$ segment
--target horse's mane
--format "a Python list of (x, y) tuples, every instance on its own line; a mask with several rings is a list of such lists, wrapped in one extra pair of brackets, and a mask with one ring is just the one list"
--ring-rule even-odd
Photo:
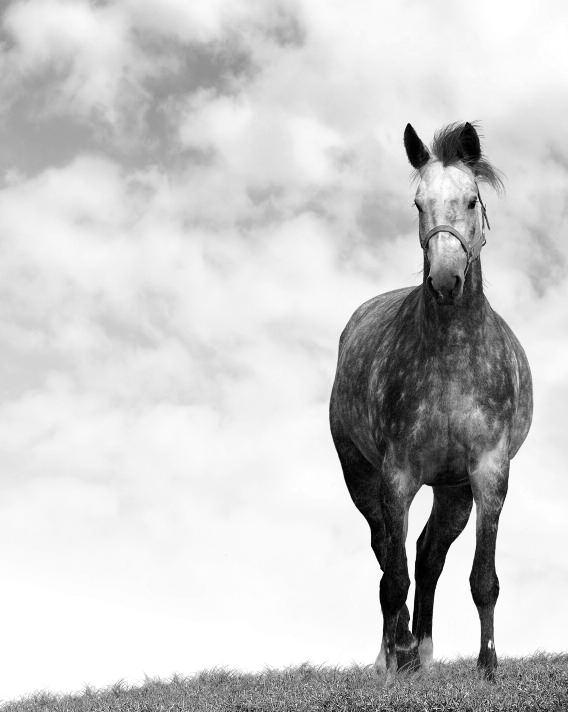
[[(456, 122), (448, 125), (437, 131), (432, 142), (431, 151), (436, 158), (441, 161), (444, 166), (452, 165), (462, 160), (463, 156), (461, 149), (460, 137), (466, 123), (460, 123)], [(468, 164), (474, 173), (477, 179), (486, 182), (500, 193), (504, 188), (503, 181), (499, 170), (494, 167), (487, 159), (482, 152), (479, 160), (473, 164)], [(480, 137), (479, 128), (479, 124), (476, 122), (470, 122)]]

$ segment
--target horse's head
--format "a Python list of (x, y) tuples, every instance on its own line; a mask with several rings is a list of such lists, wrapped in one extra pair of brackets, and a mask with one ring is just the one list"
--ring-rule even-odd
[(478, 180), (486, 180), (495, 187), (500, 187), (501, 183), (497, 173), (483, 157), (478, 134), (472, 124), (466, 123), (462, 125), (452, 124), (437, 134), (432, 147), (432, 156), (409, 123), (405, 129), (404, 141), (408, 159), (417, 172), (419, 181), (415, 197), (415, 204), (419, 212), (419, 226), (420, 242), (426, 256), (428, 273), (426, 283), (429, 290), (440, 304), (452, 304), (461, 299), (466, 274), (471, 263), (478, 258), (484, 242), (484, 230), (486, 222), (485, 209), (479, 194)]

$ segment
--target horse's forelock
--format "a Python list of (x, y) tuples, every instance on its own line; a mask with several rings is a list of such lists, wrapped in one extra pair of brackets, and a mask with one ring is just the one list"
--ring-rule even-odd
[[(432, 142), (431, 153), (445, 166), (453, 165), (462, 160), (461, 141), (461, 135), (466, 125), (465, 123), (454, 122), (437, 131)], [(486, 182), (499, 192), (504, 188), (500, 172), (488, 161), (482, 153), (479, 159), (470, 166), (477, 180)], [(479, 135), (479, 124), (475, 122), (470, 122)]]

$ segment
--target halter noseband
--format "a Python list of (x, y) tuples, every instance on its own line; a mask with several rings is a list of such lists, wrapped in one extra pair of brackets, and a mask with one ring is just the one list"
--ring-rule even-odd
[(485, 235), (485, 225), (490, 230), (490, 225), (487, 216), (486, 207), (482, 201), (478, 186), (476, 186), (478, 198), (481, 209), (481, 215), (482, 221), (480, 239), (470, 244), (466, 241), (464, 237), (457, 229), (450, 225), (443, 224), (437, 225), (430, 229), (424, 237), (420, 236), (420, 243), (423, 250), (427, 249), (430, 239), (436, 234), (440, 232), (448, 232), (457, 238), (465, 251), (467, 256), (466, 270), (472, 261), (479, 257), (482, 247), (486, 244)]

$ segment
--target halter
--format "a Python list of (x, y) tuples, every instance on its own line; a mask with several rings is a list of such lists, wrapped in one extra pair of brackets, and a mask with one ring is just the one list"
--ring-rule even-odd
[(486, 244), (485, 233), (485, 225), (488, 230), (491, 230), (487, 215), (486, 207), (481, 198), (479, 187), (476, 186), (479, 203), (481, 210), (481, 231), (480, 238), (475, 242), (468, 244), (463, 235), (457, 229), (450, 225), (442, 224), (435, 226), (428, 231), (424, 237), (420, 236), (420, 243), (423, 250), (425, 251), (431, 238), (436, 234), (440, 232), (448, 232), (457, 238), (465, 251), (467, 256), (466, 271), (471, 262), (479, 257), (482, 247)]

